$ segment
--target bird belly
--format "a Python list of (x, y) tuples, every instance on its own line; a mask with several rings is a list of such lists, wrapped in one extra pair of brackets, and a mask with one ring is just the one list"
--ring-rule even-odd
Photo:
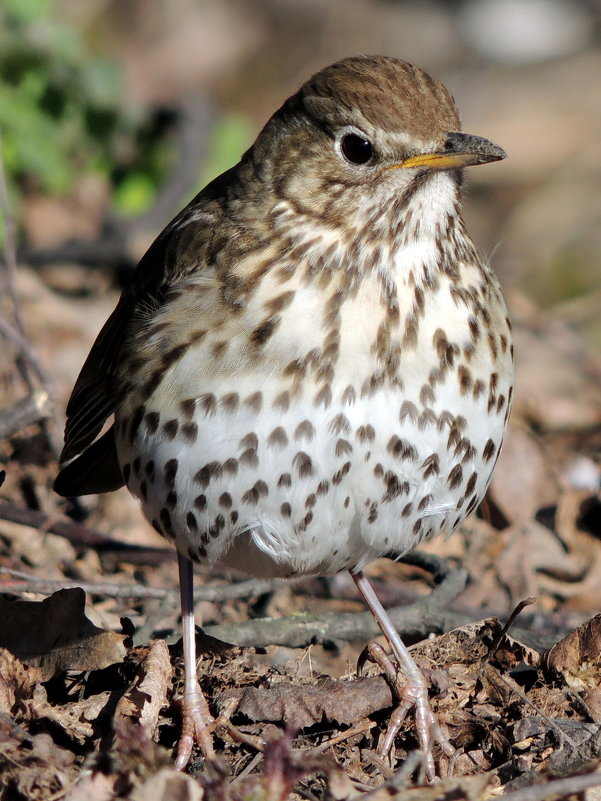
[(362, 399), (334, 395), (328, 404), (316, 404), (314, 397), (299, 396), (285, 408), (278, 408), (278, 395), (266, 389), (243, 394), (240, 379), (232, 392), (206, 393), (182, 403), (166, 405), (165, 398), (154, 408), (152, 399), (142, 408), (117, 415), (117, 438), (120, 463), (129, 488), (140, 499), (145, 514), (155, 528), (191, 560), (213, 563), (219, 560), (253, 575), (268, 577), (334, 573), (347, 569), (358, 569), (387, 552), (402, 555), (436, 533), (453, 531), (483, 498), (501, 444), (507, 409), (491, 414), (487, 397), (467, 398), (459, 391), (444, 393), (444, 403), (421, 404), (396, 388), (385, 387)]

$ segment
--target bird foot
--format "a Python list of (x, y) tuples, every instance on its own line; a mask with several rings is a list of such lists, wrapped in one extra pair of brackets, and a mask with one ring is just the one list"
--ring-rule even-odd
[(381, 667), (390, 682), (399, 702), (391, 717), (386, 733), (378, 749), (378, 755), (385, 758), (390, 752), (397, 734), (409, 710), (415, 706), (415, 726), (420, 749), (424, 755), (424, 772), (428, 781), (433, 782), (436, 776), (432, 745), (437, 744), (450, 760), (455, 754), (455, 750), (429, 704), (427, 684), (423, 674), (417, 669), (409, 678), (405, 677), (378, 643), (370, 642), (367, 647), (368, 657)]
[(209, 710), (208, 705), (198, 683), (195, 691), (185, 693), (181, 700), (182, 728), (177, 750), (177, 756), (175, 762), (175, 768), (180, 771), (184, 770), (190, 759), (194, 742), (199, 745), (206, 759), (213, 760), (215, 756), (212, 734), (216, 722)]

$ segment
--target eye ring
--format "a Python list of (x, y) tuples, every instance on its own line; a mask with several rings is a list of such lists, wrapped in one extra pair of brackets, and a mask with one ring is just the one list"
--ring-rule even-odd
[(344, 135), (341, 140), (340, 147), (342, 153), (346, 160), (355, 165), (363, 165), (368, 163), (372, 158), (374, 154), (373, 146), (368, 139), (356, 133), (351, 132)]

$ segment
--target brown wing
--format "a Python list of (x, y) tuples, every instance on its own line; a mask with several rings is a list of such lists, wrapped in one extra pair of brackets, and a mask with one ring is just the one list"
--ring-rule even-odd
[(131, 323), (139, 309), (157, 308), (162, 303), (170, 286), (184, 275), (199, 269), (200, 265), (212, 263), (214, 255), (220, 251), (226, 241), (245, 241), (236, 235), (235, 224), (227, 226), (223, 211), (223, 202), (228, 191), (236, 180), (238, 165), (212, 181), (183, 209), (156, 239), (135, 269), (131, 284), (123, 293), (115, 309), (101, 330), (80, 372), (66, 410), (65, 444), (61, 456), (61, 463), (75, 460), (61, 469), (54, 486), (57, 493), (67, 496), (103, 492), (116, 489), (124, 484), (118, 464), (113, 426), (95, 442), (103, 426), (121, 402), (124, 390), (118, 377), (124, 346), (128, 338)]
[(121, 400), (123, 390), (117, 377), (123, 350), (131, 322), (138, 308), (146, 308), (160, 304), (164, 296), (167, 284), (173, 279), (170, 252), (173, 241), (177, 240), (180, 226), (195, 205), (196, 197), (155, 240), (136, 268), (130, 286), (123, 293), (117, 305), (100, 332), (81, 370), (67, 406), (64, 448), (61, 455), (61, 463), (77, 458), (61, 470), (54, 484), (55, 492), (65, 496), (71, 496), (109, 491), (118, 488), (124, 484), (118, 465), (113, 426), (99, 440), (95, 440), (105, 423), (114, 412)]

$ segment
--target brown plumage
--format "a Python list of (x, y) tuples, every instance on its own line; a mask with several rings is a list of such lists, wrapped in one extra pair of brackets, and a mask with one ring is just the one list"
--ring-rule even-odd
[[(257, 575), (293, 575), (350, 570), (409, 678), (401, 697), (401, 718), (415, 702), (418, 734), (427, 757), (426, 772), (433, 776), (432, 739), (451, 749), (428, 707), (424, 681), (363, 576), (362, 567), (385, 552), (405, 553), (425, 538), (454, 530), (481, 500), (490, 479), (510, 409), (513, 382), (510, 326), (498, 283), (489, 266), (479, 258), (459, 216), (461, 168), (504, 158), (504, 151), (486, 140), (461, 133), (457, 110), (446, 88), (422, 71), (392, 57), (356, 57), (334, 64), (313, 77), (275, 113), (238, 165), (211, 183), (170, 223), (143, 258), (85, 362), (67, 409), (64, 466), (54, 486), (63, 495), (109, 491), (127, 483), (154, 527), (175, 544), (180, 555), (186, 667), (183, 732), (177, 765), (186, 765), (194, 735), (211, 755), (210, 716), (194, 675), (190, 561), (224, 561)], [(103, 436), (95, 440), (110, 415), (116, 422)], [(395, 727), (382, 748), (390, 748)]]

